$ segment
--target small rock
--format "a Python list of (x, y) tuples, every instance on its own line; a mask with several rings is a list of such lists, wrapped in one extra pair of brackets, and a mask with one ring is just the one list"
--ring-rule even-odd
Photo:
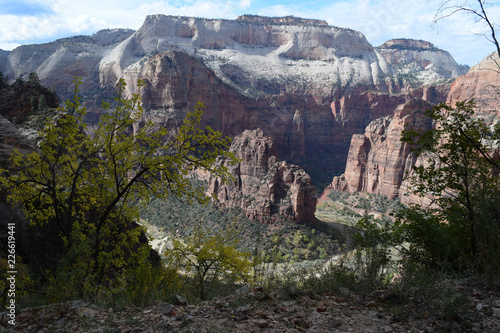
[(237, 308), (236, 307), (236, 312), (246, 313), (250, 311), (251, 310), (251, 306), (248, 304), (241, 306)]
[(255, 313), (255, 315), (263, 319), (268, 319), (268, 315), (262, 311), (261, 310), (257, 310)]
[(427, 333), (433, 333), (435, 332), (434, 328), (433, 328), (429, 326), (427, 327), (425, 327), (424, 332)]
[(164, 302), (160, 302), (156, 307), (156, 312), (162, 314), (166, 315), (170, 315), (174, 313), (175, 311), (175, 307), (172, 305)]
[(179, 295), (175, 295), (172, 302), (174, 304), (172, 305), (183, 306), (187, 306), (188, 304), (187, 300), (181, 296)]
[(145, 310), (143, 312), (144, 314), (148, 314), (152, 312), (152, 310), (150, 309)]
[(326, 312), (327, 308), (325, 305), (320, 305), (317, 307), (317, 311), (321, 313), (322, 312)]
[(259, 319), (261, 320), (254, 320), (253, 322), (256, 326), (261, 328), (265, 328), (269, 326), (269, 322), (268, 321), (264, 319)]
[(24, 321), (30, 319), (31, 315), (27, 312), (23, 312), (19, 313), (16, 317), (16, 319), (15, 319), (17, 323), (23, 322)]
[(9, 319), (10, 320), (8, 316), (7, 318), (7, 312), (5, 312), (0, 314), (0, 324), (1, 326), (6, 327), (8, 323)]
[(476, 310), (479, 311), (481, 311), (483, 308), (484, 307), (482, 303), (478, 303), (476, 306)]
[(259, 286), (260, 287), (254, 287), (253, 290), (255, 293), (263, 292), (263, 287)]
[(498, 317), (500, 317), (500, 308), (495, 308), (491, 309), (493, 310), (493, 316)]
[(245, 285), (235, 291), (235, 294), (240, 295), (244, 295), (248, 293), (249, 293), (250, 289), (251, 288), (247, 285)]
[(393, 328), (389, 326), (384, 326), (384, 332), (388, 333), (393, 331)]
[(334, 319), (333, 318), (329, 320), (328, 323), (332, 328), (336, 328), (341, 326), (342, 324), (342, 322), (340, 320)]
[(99, 312), (94, 309), (86, 307), (83, 307), (78, 309), (77, 308), (77, 312), (78, 316), (88, 318), (94, 318), (98, 313)]
[(245, 313), (241, 312), (238, 312), (238, 313), (232, 316), (232, 318), (233, 320), (238, 322), (243, 321), (248, 319), (248, 317)]

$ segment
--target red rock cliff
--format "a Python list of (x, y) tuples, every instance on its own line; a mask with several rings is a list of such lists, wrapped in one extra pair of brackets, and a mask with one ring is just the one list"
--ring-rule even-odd
[(476, 110), (478, 115), (486, 118), (490, 123), (500, 116), (500, 62), (497, 55), (494, 53), (487, 57), (477, 65), (471, 68), (468, 73), (457, 78), (453, 83), (446, 102), (453, 107), (460, 101), (466, 101), (474, 98), (477, 106)]
[(230, 149), (241, 161), (236, 165), (228, 166), (235, 181), (221, 183), (219, 179), (211, 179), (209, 191), (215, 194), (219, 203), (225, 207), (243, 209), (248, 217), (263, 222), (272, 222), (278, 216), (293, 220), (301, 224), (310, 224), (315, 222), (314, 214), (316, 206), (316, 191), (311, 182), (311, 178), (300, 167), (288, 164), (283, 161), (277, 161), (277, 154), (276, 147), (272, 139), (264, 136), (262, 130), (247, 130), (235, 138)]
[(345, 174), (339, 177), (335, 177), (329, 188), (342, 191), (357, 192), (365, 192), (384, 195), (390, 197), (399, 197), (404, 194), (399, 191), (405, 173), (415, 162), (415, 157), (410, 152), (410, 147), (405, 143), (401, 142), (401, 131), (405, 128), (422, 130), (431, 129), (431, 120), (423, 115), (426, 110), (432, 108), (433, 105), (425, 101), (417, 99), (413, 99), (396, 108), (394, 115), (376, 119), (368, 125), (364, 134), (353, 135), (347, 161)]

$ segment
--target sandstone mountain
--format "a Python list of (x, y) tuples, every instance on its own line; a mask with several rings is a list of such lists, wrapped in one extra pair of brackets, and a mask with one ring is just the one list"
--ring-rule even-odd
[[(393, 198), (398, 197), (404, 202), (430, 203), (409, 194), (407, 182), (402, 179), (406, 171), (410, 171), (412, 166), (422, 162), (416, 159), (410, 152), (407, 144), (400, 142), (401, 131), (406, 124), (410, 128), (423, 130), (431, 128), (431, 122), (422, 115), (425, 110), (430, 108), (434, 105), (418, 100), (413, 100), (397, 108), (394, 115), (376, 119), (367, 126), (364, 134), (354, 135), (351, 142), (346, 168), (343, 176), (335, 177), (326, 190), (325, 195), (330, 189), (353, 192), (364, 192), (380, 194)], [(446, 100), (451, 106), (455, 106), (457, 102), (475, 99), (477, 105), (476, 116), (485, 119), (489, 125), (499, 121), (500, 112), (498, 94), (500, 87), (500, 73), (498, 69), (496, 56), (490, 55), (466, 74), (459, 77), (451, 84), (451, 89)]]
[(393, 66), (399, 76), (406, 77), (413, 77), (417, 82), (422, 82), (426, 85), (435, 84), (447, 79), (455, 78), (468, 72), (469, 67), (465, 65), (458, 65), (449, 52), (439, 49), (431, 43), (422, 40), (402, 39), (394, 39), (386, 42), (375, 49), (384, 57), (387, 62)]
[(245, 211), (248, 218), (258, 220), (262, 222), (271, 222), (278, 217), (289, 219), (301, 224), (313, 224), (315, 220), (314, 214), (316, 207), (316, 188), (311, 184), (311, 179), (300, 167), (278, 160), (276, 147), (272, 139), (264, 136), (262, 130), (247, 130), (234, 139), (230, 149), (241, 161), (236, 165), (227, 165), (234, 180), (225, 183), (217, 179), (210, 179), (209, 192), (215, 194), (218, 203), (227, 208), (237, 208)]
[(394, 43), (387, 44), (385, 48), (373, 48), (361, 32), (330, 26), (325, 22), (291, 17), (273, 18), (254, 16), (242, 16), (235, 20), (211, 20), (188, 17), (151, 15), (146, 18), (142, 27), (136, 31), (118, 29), (101, 31), (92, 36), (80, 36), (59, 40), (48, 44), (21, 46), (6, 56), (0, 54), (0, 66), (5, 58), (5, 64), (0, 69), (7, 75), (14, 78), (37, 70), (42, 83), (54, 88), (64, 99), (71, 95), (71, 82), (73, 75), (81, 76), (88, 106), (91, 111), (87, 121), (94, 122), (97, 118), (100, 102), (113, 94), (113, 85), (121, 76), (128, 82), (128, 93), (137, 92), (136, 79), (144, 79), (147, 85), (142, 92), (147, 117), (172, 129), (198, 101), (204, 101), (206, 106), (204, 122), (227, 135), (234, 137), (247, 129), (261, 128), (264, 134), (273, 138), (280, 157), (303, 168), (318, 182), (328, 183), (334, 175), (343, 172), (352, 135), (363, 133), (366, 126), (374, 119), (392, 114), (396, 106), (416, 97), (435, 102), (445, 101), (447, 85), (421, 87), (427, 77), (420, 74), (421, 81), (399, 75), (399, 62), (412, 63), (417, 57), (419, 66), (438, 68), (450, 78), (459, 73), (460, 67), (444, 52), (432, 50), (413, 50), (396, 55)]
[(500, 60), (496, 53), (492, 53), (477, 65), (471, 68), (467, 74), (459, 77), (453, 82), (447, 101), (451, 106), (455, 106), (456, 102), (469, 100), (474, 98), (477, 107), (476, 110), (479, 116), (484, 117), (489, 124), (497, 121), (500, 116), (500, 101), (499, 97), (500, 85)]

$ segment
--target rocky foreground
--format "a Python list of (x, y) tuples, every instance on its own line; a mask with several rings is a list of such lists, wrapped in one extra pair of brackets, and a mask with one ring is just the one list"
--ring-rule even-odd
[[(410, 309), (403, 305), (399, 307), (393, 305), (395, 294), (382, 290), (376, 291), (363, 298), (342, 288), (337, 294), (329, 293), (322, 296), (303, 296), (292, 300), (284, 299), (282, 295), (265, 293), (262, 288), (247, 289), (243, 288), (234, 295), (196, 304), (189, 304), (181, 297), (176, 296), (171, 304), (162, 301), (151, 307), (106, 307), (102, 308), (79, 301), (33, 309), (22, 310), (16, 317), (18, 324), (14, 327), (6, 325), (6, 318), (2, 318), (2, 326), (7, 328), (6, 332), (118, 332), (122, 333), (145, 332), (325, 332), (500, 332), (500, 294), (472, 288), (465, 304), (465, 313), (443, 320), (444, 313), (428, 313), (418, 309)], [(464, 288), (459, 285), (456, 289)]]

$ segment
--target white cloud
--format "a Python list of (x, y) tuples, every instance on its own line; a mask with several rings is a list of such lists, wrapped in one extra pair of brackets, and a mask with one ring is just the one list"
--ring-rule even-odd
[(251, 5), (252, 4), (252, 0), (240, 0), (238, 8), (239, 7), (241, 9), (248, 9)]

